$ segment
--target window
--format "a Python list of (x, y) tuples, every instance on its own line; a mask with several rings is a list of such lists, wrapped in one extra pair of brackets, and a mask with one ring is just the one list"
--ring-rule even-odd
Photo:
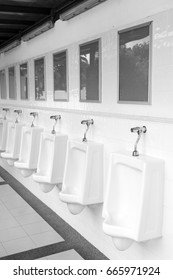
[(28, 67), (27, 63), (23, 63), (25, 64), (21, 64), (20, 67), (20, 95), (22, 100), (27, 100), (28, 98), (28, 69), (27, 65)]
[(44, 100), (46, 99), (45, 86), (45, 65), (44, 58), (39, 58), (34, 61), (35, 77), (35, 99), (38, 100)]
[(61, 101), (66, 101), (68, 100), (67, 85), (67, 53), (66, 51), (62, 51), (64, 52), (57, 53), (53, 55), (53, 60), (54, 78), (54, 100)]
[(13, 67), (15, 66), (11, 67), (7, 70), (9, 70), (9, 98), (12, 99), (16, 99), (17, 95), (16, 97), (16, 84), (15, 77), (16, 79), (15, 74), (15, 67)]
[(84, 44), (80, 46), (80, 101), (88, 102), (100, 102), (100, 72), (100, 40), (97, 40)]
[(142, 25), (138, 26), (119, 32), (119, 101), (127, 103), (149, 103), (150, 99), (149, 93), (150, 89), (150, 82), (149, 84), (150, 76), (150, 60), (151, 38), (151, 23), (147, 23)]
[(4, 69), (0, 71), (0, 93), (1, 99), (6, 99), (7, 98), (6, 83), (5, 69)]

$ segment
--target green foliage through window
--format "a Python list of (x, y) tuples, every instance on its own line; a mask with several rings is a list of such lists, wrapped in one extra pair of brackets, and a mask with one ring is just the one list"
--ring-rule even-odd
[(137, 27), (133, 29), (126, 31), (119, 32), (119, 101), (140, 102), (149, 102), (149, 66), (150, 60), (149, 62), (150, 52), (150, 28), (149, 23), (147, 26)]

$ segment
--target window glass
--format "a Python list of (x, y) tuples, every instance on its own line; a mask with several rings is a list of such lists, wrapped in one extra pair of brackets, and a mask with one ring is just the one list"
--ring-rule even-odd
[(9, 98), (12, 99), (16, 99), (16, 88), (15, 73), (15, 67), (10, 67), (9, 70)]
[(46, 99), (45, 86), (45, 71), (44, 58), (41, 58), (34, 61), (35, 75), (35, 99), (38, 100), (44, 100)]
[(99, 69), (100, 59), (99, 40), (91, 42), (80, 46), (80, 101), (88, 101), (99, 102), (100, 100), (100, 76), (99, 78), (100, 73)]
[(150, 33), (150, 24), (146, 24), (148, 25), (133, 28), (129, 30), (125, 31), (120, 31), (119, 34), (119, 101), (136, 102), (149, 102), (149, 71), (150, 65), (149, 67), (150, 60), (149, 62), (150, 54), (150, 40), (151, 42)]
[(59, 100), (66, 101), (68, 100), (67, 85), (67, 62), (66, 51), (62, 51), (64, 52), (54, 54), (53, 56), (53, 60), (54, 78), (54, 100)]
[(28, 72), (27, 63), (23, 63), (25, 64), (21, 64), (20, 67), (20, 89), (21, 99), (26, 100), (24, 99), (28, 99)]
[(6, 80), (5, 69), (4, 69), (0, 71), (0, 93), (1, 99), (6, 99), (7, 97), (6, 84)]

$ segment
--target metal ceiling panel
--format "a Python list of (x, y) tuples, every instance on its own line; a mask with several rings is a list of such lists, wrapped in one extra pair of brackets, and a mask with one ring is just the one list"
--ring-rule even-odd
[(52, 21), (52, 23), (59, 19), (60, 14), (73, 7), (82, 3), (84, 3), (89, 0), (0, 0), (0, 50), (10, 43), (16, 40), (20, 40), (25, 35), (48, 21)]

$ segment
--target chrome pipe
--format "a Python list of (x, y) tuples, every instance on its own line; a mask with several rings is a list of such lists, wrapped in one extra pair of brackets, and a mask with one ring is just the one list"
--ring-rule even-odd
[(143, 127), (137, 127), (131, 128), (131, 132), (134, 132), (138, 134), (138, 136), (134, 146), (134, 149), (132, 153), (132, 156), (139, 156), (139, 151), (138, 153), (137, 146), (138, 144), (142, 134), (145, 133), (146, 133), (147, 129), (146, 126), (141, 126)]
[(87, 142), (87, 140), (86, 136), (89, 129), (89, 126), (94, 124), (94, 120), (92, 119), (88, 119), (90, 120), (83, 120), (82, 119), (81, 124), (86, 124), (87, 127), (85, 132), (84, 135), (83, 139), (82, 140), (83, 142)]
[(22, 110), (20, 109), (15, 109), (14, 112), (17, 113), (17, 117), (16, 118), (15, 123), (18, 123), (19, 122), (18, 117), (19, 119), (19, 114), (23, 113), (22, 112)]
[(56, 134), (56, 130), (55, 129), (57, 122), (57, 121), (61, 119), (61, 115), (53, 115), (49, 117), (51, 118), (49, 119), (54, 119), (55, 121), (54, 126), (53, 124), (53, 128), (51, 132), (52, 134)]
[(34, 122), (37, 115), (38, 117), (38, 113), (36, 112), (31, 112), (30, 114), (33, 118), (33, 120), (31, 126), (32, 127), (34, 127)]
[(7, 112), (11, 111), (10, 110), (9, 108), (2, 108), (3, 111), (5, 111), (4, 120), (6, 120)]

